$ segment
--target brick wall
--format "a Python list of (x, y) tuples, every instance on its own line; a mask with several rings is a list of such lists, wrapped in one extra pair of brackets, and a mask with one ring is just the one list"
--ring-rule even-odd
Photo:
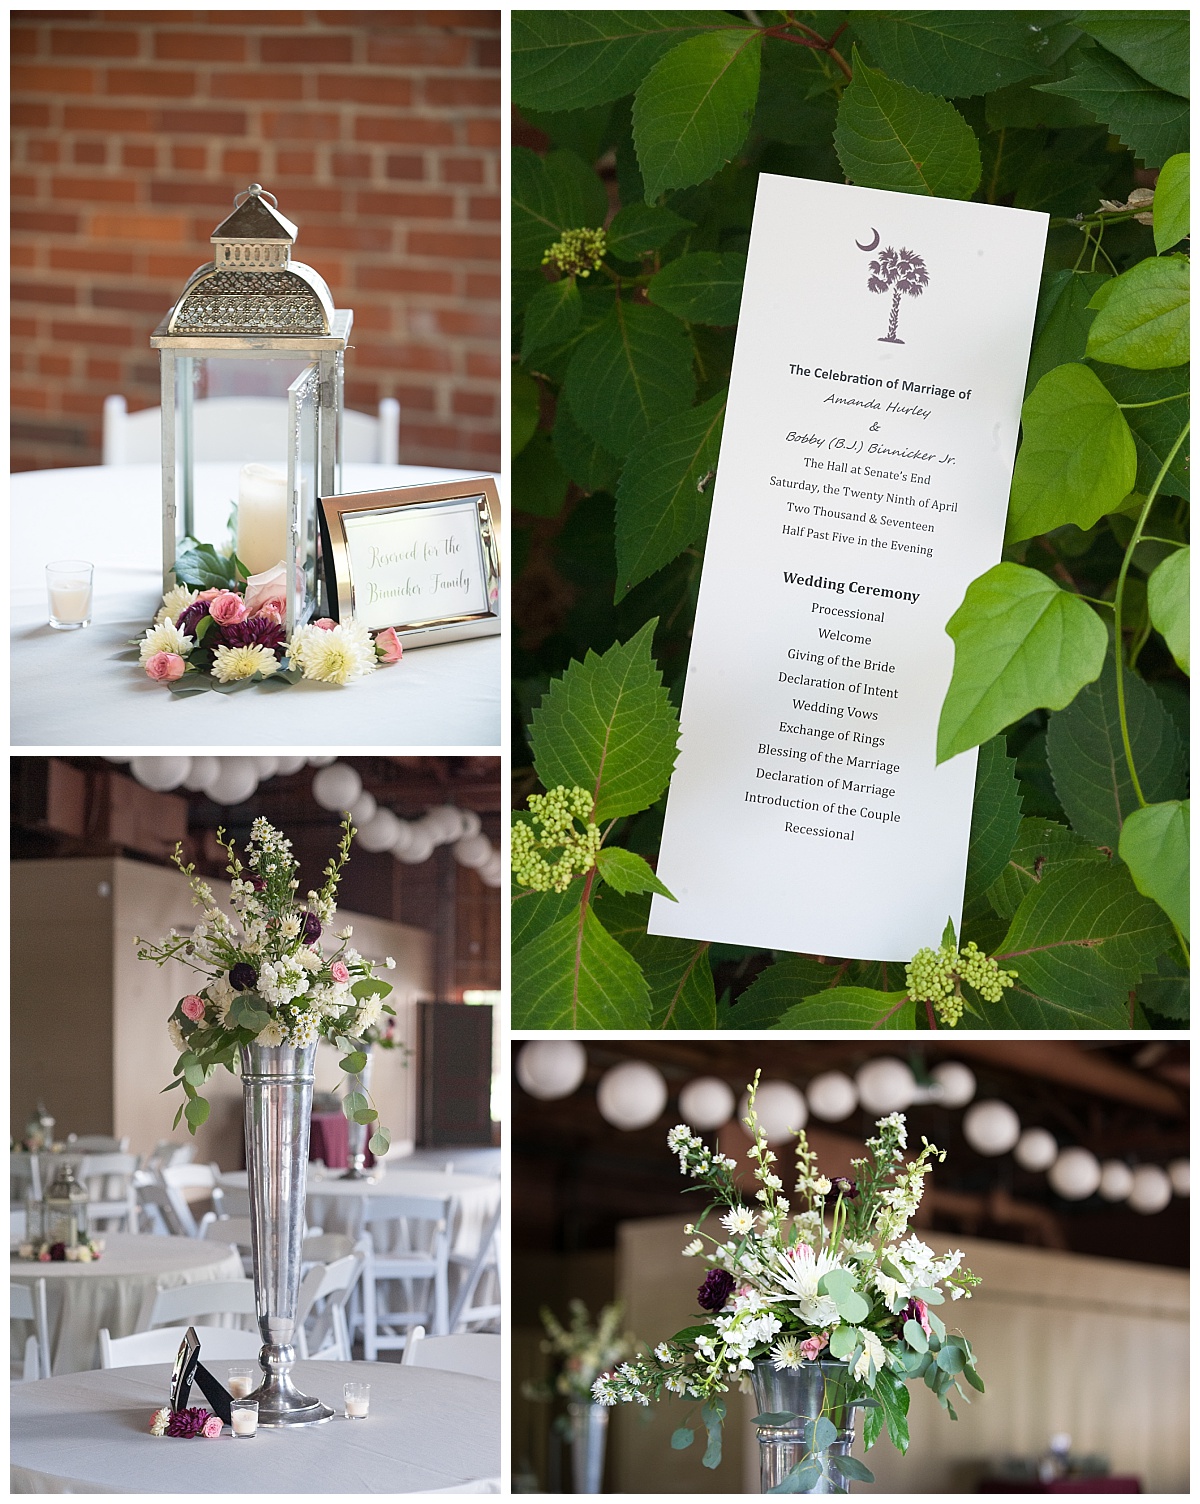
[(209, 236), (249, 181), (262, 182), (300, 229), (294, 256), (323, 274), (338, 305), (354, 309), (354, 348), (347, 354), (347, 405), (371, 412), (383, 395), (401, 400), (401, 460), (469, 468), (499, 465), (500, 293), (500, 22), (495, 11), (15, 12), (12, 17), (12, 456), (14, 469), (99, 463), (102, 398), (124, 392), (132, 409), (159, 404), (157, 362), (147, 338), (194, 268), (210, 258)]

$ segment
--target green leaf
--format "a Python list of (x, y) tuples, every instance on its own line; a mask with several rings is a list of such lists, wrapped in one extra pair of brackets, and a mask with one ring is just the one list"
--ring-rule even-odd
[[(906, 992), (881, 992), (874, 989), (854, 986), (837, 986), (809, 997), (786, 1011), (772, 1027), (780, 1030), (841, 1029), (911, 1030), (915, 1025), (915, 1005), (909, 1000)], [(754, 986), (762, 985), (783, 963), (777, 963)]]
[(370, 1138), (368, 1145), (370, 1152), (377, 1157), (384, 1157), (390, 1149), (391, 1139), (389, 1130), (382, 1126), (377, 1128)]
[(339, 1060), (340, 1067), (349, 1074), (359, 1075), (366, 1067), (368, 1057), (363, 1050), (354, 1050)]
[(578, 424), (610, 452), (623, 458), (658, 424), (691, 406), (695, 390), (692, 346), (685, 325), (658, 307), (617, 300), (604, 320), (580, 341), (567, 369), (563, 393)]
[(867, 1466), (858, 1459), (848, 1454), (839, 1453), (831, 1458), (831, 1465), (834, 1470), (841, 1474), (842, 1478), (870, 1483), (874, 1483), (874, 1474)]
[(184, 1115), (190, 1131), (193, 1135), (207, 1120), (210, 1112), (210, 1103), (202, 1097), (195, 1097), (188, 1101), (184, 1109)]
[(173, 566), (175, 577), (178, 582), (199, 590), (212, 589), (226, 589), (238, 584), (238, 576), (234, 559), (220, 554), (212, 545), (193, 543), (191, 547), (186, 547), (177, 557)]
[(644, 974), (650, 997), (649, 1027), (657, 1029), (714, 1029), (717, 1025), (715, 995), (711, 968), (708, 963), (709, 943), (647, 935), (646, 928), (650, 905), (649, 894), (621, 896), (612, 888), (602, 888), (597, 895), (595, 907), (598, 918), (612, 937), (629, 952)]
[(380, 978), (371, 977), (362, 979), (353, 983), (350, 989), (352, 996), (361, 1001), (374, 996), (384, 997), (393, 991), (392, 984), (386, 982)]
[(1036, 817), (1022, 819), (1018, 836), (1004, 869), (988, 889), (988, 899), (999, 916), (1011, 920), (1027, 892), (1053, 870), (1071, 863), (1105, 866), (1108, 861), (1104, 853), (1071, 830), (1055, 821)]
[(1180, 1022), (1186, 1027), (1190, 1018), (1190, 975), (1187, 968), (1173, 956), (1163, 956), (1158, 959), (1157, 971), (1145, 977), (1139, 985), (1138, 998), (1144, 1009), (1151, 1010), (1161, 1017)]
[(885, 1370), (877, 1380), (874, 1392), (882, 1407), (890, 1441), (902, 1455), (907, 1452), (909, 1441), (909, 1431), (907, 1417), (910, 1396), (907, 1386), (900, 1378)]
[(684, 1450), (691, 1446), (695, 1437), (695, 1431), (687, 1427), (679, 1427), (672, 1433), (670, 1446), (675, 1450)]
[(605, 847), (597, 854), (596, 867), (600, 877), (618, 892), (624, 894), (649, 892), (659, 894), (674, 901), (674, 897), (660, 880), (644, 858), (633, 852), (617, 847)]
[(1127, 817), (1121, 831), (1118, 854), (1129, 868), (1135, 885), (1140, 893), (1154, 900), (1167, 914), (1186, 939), (1190, 937), (1189, 898), (1190, 800), (1153, 804), (1137, 809)]
[(737, 322), (747, 258), (742, 253), (697, 251), (671, 262), (651, 279), (647, 291), (651, 301), (685, 321), (718, 326), (729, 326)]
[(649, 69), (680, 40), (720, 24), (720, 13), (677, 11), (516, 11), (512, 12), (512, 92), (514, 103), (548, 111), (577, 110), (618, 99), (633, 92)]
[(543, 158), (523, 146), (512, 151), (511, 227), (512, 263), (515, 268), (540, 268), (544, 252), (566, 229), (602, 226), (607, 214), (607, 197), (603, 185), (591, 166), (569, 151), (556, 151)]
[(1190, 675), (1190, 547), (1176, 549), (1154, 569), (1147, 583), (1147, 596), (1150, 618), (1154, 626), (1164, 637), (1176, 662), (1182, 670)]
[[(1126, 868), (1114, 863), (1102, 871), (1077, 863), (1050, 872), (1025, 896), (995, 957), (1000, 965), (1018, 971), (1018, 987), (1004, 995), (1007, 1004), (1024, 994), (1059, 1011), (1052, 1015), (1061, 1023), (1063, 1013), (1074, 1017), (1076, 1027), (1123, 1027), (1119, 1017), (1128, 1010), (1128, 994), (1143, 973), (1154, 970), (1157, 958), (1172, 941), (1172, 929), (1157, 904), (1138, 894)], [(993, 1012), (1001, 1005), (988, 1005), (989, 1025), (993, 1026)]]
[(938, 1367), (944, 1372), (952, 1375), (962, 1372), (966, 1364), (965, 1356), (958, 1346), (948, 1345), (940, 1348), (937, 1354), (936, 1361)]
[(774, 1026), (786, 1010), (829, 984), (834, 978), (836, 968), (821, 964), (811, 957), (791, 955), (782, 958), (761, 972), (745, 991), (734, 1001), (723, 1000), (718, 1010), (720, 1027), (727, 1029), (760, 1029)]
[(583, 663), (573, 662), (562, 677), (553, 683), (534, 715), (529, 736), (538, 776), (544, 788), (581, 786), (594, 790), (596, 823), (643, 810), (657, 799), (669, 780), (676, 756), (678, 720), (649, 651), (658, 619), (651, 620), (626, 644), (616, 644), (601, 656), (589, 650)]
[[(1125, 415), (1134, 439), (1138, 461), (1136, 489), (1144, 495), (1149, 492), (1177, 438), (1186, 415), (1186, 399), (1189, 386), (1190, 367), (1143, 371), (1112, 365), (1100, 365), (1096, 371), (1117, 403), (1152, 403), (1156, 405), (1125, 409)], [(1162, 483), (1162, 495), (1186, 498), (1190, 496), (1189, 446), (1186, 440), (1175, 457)], [(1175, 398), (1181, 394), (1183, 400), (1161, 402), (1161, 398)]]
[(353, 1120), (360, 1126), (368, 1126), (377, 1120), (378, 1115), (377, 1111), (368, 1107), (355, 1112)]
[(823, 1450), (831, 1445), (838, 1437), (838, 1429), (828, 1417), (822, 1415), (817, 1418), (813, 1431), (811, 1446), (813, 1450)]
[(630, 452), (618, 484), (616, 517), (617, 599), (661, 568), (701, 536), (706, 530), (728, 392), (722, 391), (705, 403), (661, 424)]
[(945, 97), (959, 98), (990, 92), (1045, 71), (1048, 48), (1047, 29), (1039, 16), (1037, 24), (1030, 24), (1030, 17), (1012, 11), (853, 11), (852, 25), (876, 62), (891, 78)]
[(368, 1100), (365, 1094), (360, 1091), (346, 1093), (341, 1105), (343, 1114), (348, 1121), (357, 1121), (358, 1114), (368, 1108)]
[(1188, 104), (1183, 98), (1157, 88), (1102, 48), (1082, 53), (1080, 66), (1066, 80), (1033, 86), (1038, 90), (1076, 100), (1110, 128), (1146, 167), (1161, 167), (1170, 156), (1188, 150)]
[(859, 1343), (859, 1332), (854, 1327), (839, 1325), (833, 1331), (830, 1336), (829, 1349), (830, 1356), (841, 1361), (848, 1360)]
[(575, 878), (564, 892), (533, 893), (514, 888), (511, 906), (511, 932), (510, 945), (513, 953), (569, 913), (577, 909), (580, 903), (583, 884), (583, 878)]
[(1067, 706), (1083, 686), (1100, 675), (1107, 647), (1107, 632), (1094, 611), (1082, 600), (1065, 592), (1039, 571), (1003, 562), (972, 582), (946, 629), (955, 642), (955, 667), (939, 721), (937, 755), (939, 763), (984, 741), (1035, 708)]
[(715, 1398), (708, 1401), (702, 1406), (701, 1413), (707, 1432), (707, 1446), (702, 1461), (704, 1467), (714, 1470), (720, 1463), (722, 1455), (722, 1425), (726, 1412), (725, 1404), (722, 1400)]
[(633, 108), (634, 139), (648, 203), (653, 203), (663, 192), (704, 182), (735, 156), (746, 139), (757, 98), (760, 70), (760, 37), (755, 29), (712, 31), (683, 41), (658, 61), (637, 90)]
[(556, 460), (566, 475), (586, 492), (605, 491), (614, 489), (621, 472), (621, 462), (577, 424), (566, 404), (558, 405), (553, 433), (553, 449)]
[(547, 345), (562, 343), (580, 326), (582, 312), (582, 300), (574, 277), (567, 276), (545, 285), (530, 301), (526, 310), (520, 359), (525, 363), (532, 352)]
[(751, 1423), (757, 1426), (779, 1426), (784, 1425), (797, 1418), (796, 1413), (789, 1411), (772, 1412), (768, 1411), (755, 1415), (752, 1419)]
[[(1074, 830), (1091, 843), (1116, 851), (1123, 819), (1139, 806), (1128, 772), (1121, 733), (1113, 659), (1108, 653), (1099, 681), (1089, 685), (1070, 706), (1050, 718), (1047, 734), (1047, 753), (1057, 796)], [(1184, 768), (1177, 730), (1150, 686), (1127, 669), (1123, 676), (1128, 728), (1134, 762), (1146, 801), (1162, 802), (1183, 796)]]
[(539, 430), (516, 457), (512, 466), (512, 506), (517, 511), (531, 516), (556, 517), (563, 509), (570, 481), (558, 461), (551, 432)]
[(1061, 269), (1045, 273), (1039, 298), (1026, 390), (1027, 395), (1046, 373), (1063, 363), (1082, 360), (1085, 354), (1088, 335), (1095, 315), (1089, 304), (1093, 295), (1108, 278), (1105, 274), (1082, 272)]
[(694, 228), (693, 222), (666, 208), (639, 203), (632, 203), (621, 209), (614, 218), (607, 231), (607, 248), (612, 255), (620, 260), (635, 261), (652, 251), (660, 249), (684, 229)]
[(1189, 359), (1189, 262), (1185, 256), (1149, 257), (1105, 285), (1093, 298), (1091, 306), (1099, 308), (1088, 339), (1087, 352), (1089, 358), (1141, 370), (1167, 368), (1185, 364)]
[(513, 1028), (554, 1028), (581, 1029), (644, 1028), (648, 1026), (649, 996), (645, 980), (635, 961), (605, 930), (589, 906), (552, 924), (512, 956)]
[(1075, 15), (1074, 23), (1146, 80), (1174, 94), (1189, 98), (1189, 19), (1187, 10), (1153, 11), (1140, 9), (1084, 12)]
[(1008, 757), (1004, 738), (998, 736), (982, 744), (979, 749), (967, 869), (967, 884), (986, 889), (999, 878), (1010, 858), (1022, 822), (1019, 786), (1015, 775), (1016, 761)]
[(1127, 422), (1113, 397), (1090, 368), (1076, 362), (1056, 367), (1043, 376), (1022, 407), (1023, 438), (1015, 463), (1006, 533), (1008, 543), (1035, 536), (1071, 522), (1086, 532), (1104, 514), (1117, 510), (1133, 488), (1137, 469), (1137, 453)]
[(853, 82), (842, 92), (834, 139), (838, 158), (848, 179), (859, 186), (959, 199), (970, 198), (980, 182), (981, 162), (978, 141), (968, 125), (949, 102), (891, 79), (867, 66), (854, 49)]
[(918, 1353), (924, 1353), (928, 1351), (928, 1342), (921, 1324), (912, 1318), (904, 1322), (903, 1334), (910, 1347)]
[(523, 118), (546, 136), (554, 147), (570, 150), (590, 164), (595, 164), (597, 160), (613, 142), (613, 102), (606, 102), (585, 110), (574, 108), (561, 111), (538, 111), (527, 106), (520, 109)]
[(193, 1087), (197, 1088), (201, 1086), (206, 1078), (205, 1068), (196, 1061), (185, 1066), (183, 1073), (184, 1080)]
[(1171, 249), (1190, 233), (1190, 154), (1181, 152), (1171, 157), (1159, 172), (1153, 204), (1153, 228), (1156, 250), (1161, 254)]

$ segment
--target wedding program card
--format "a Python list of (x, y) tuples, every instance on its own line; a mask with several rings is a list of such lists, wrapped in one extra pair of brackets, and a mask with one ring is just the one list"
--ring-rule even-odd
[(938, 944), (948, 917), (960, 923), (976, 764), (974, 751), (935, 765), (936, 726), (954, 661), (945, 626), (971, 582), (999, 560), (1047, 226), (1045, 214), (763, 174), (759, 185), (683, 708), (679, 759), (670, 787), (658, 872), (678, 900), (653, 899), (650, 933), (842, 957), (905, 961), (921, 946)]

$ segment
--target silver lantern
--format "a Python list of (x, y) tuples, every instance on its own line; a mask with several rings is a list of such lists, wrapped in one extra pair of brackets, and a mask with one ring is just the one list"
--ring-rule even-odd
[(233, 211), (212, 233), (213, 259), (192, 273), (176, 303), (150, 336), (161, 366), (163, 592), (174, 584), (173, 567), (182, 540), (195, 537), (197, 393), (204, 390), (212, 362), (228, 360), (288, 363), (288, 374), (299, 368), (287, 389), (286, 469), (273, 472), (261, 463), (245, 465), (239, 481), (238, 553), (253, 575), (283, 562), (286, 567), (287, 631), (314, 615), (322, 588), (316, 498), (340, 492), (344, 356), (353, 321), (352, 311), (334, 308), (328, 286), (315, 270), (290, 258), (298, 228), (278, 211), (277, 200), (257, 183), (235, 196)]

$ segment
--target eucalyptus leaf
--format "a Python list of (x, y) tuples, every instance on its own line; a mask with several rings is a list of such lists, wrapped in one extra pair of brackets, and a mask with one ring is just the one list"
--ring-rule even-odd
[(210, 1112), (210, 1103), (202, 1097), (194, 1097), (185, 1104), (184, 1115), (190, 1131), (193, 1135), (208, 1119)]
[(928, 1340), (919, 1322), (910, 1319), (904, 1322), (903, 1334), (906, 1341), (913, 1350), (919, 1353), (924, 1353), (928, 1351)]
[(691, 1446), (695, 1438), (695, 1431), (687, 1427), (680, 1427), (673, 1431), (671, 1438), (671, 1447), (675, 1450), (684, 1450)]
[(868, 1483), (874, 1483), (874, 1474), (866, 1465), (852, 1455), (839, 1453), (832, 1460), (832, 1467), (845, 1478)]
[(813, 1431), (811, 1445), (814, 1450), (823, 1451), (838, 1439), (838, 1429), (827, 1416), (822, 1415), (817, 1417)]
[(343, 1115), (350, 1121), (358, 1121), (358, 1113), (368, 1108), (368, 1099), (362, 1091), (354, 1091), (346, 1094), (341, 1103)]
[(368, 1147), (371, 1153), (378, 1158), (386, 1156), (390, 1148), (391, 1142), (390, 1131), (380, 1125), (370, 1137)]
[(355, 1050), (340, 1059), (339, 1064), (342, 1069), (351, 1075), (359, 1075), (365, 1070), (368, 1058), (365, 1052), (361, 1050)]

